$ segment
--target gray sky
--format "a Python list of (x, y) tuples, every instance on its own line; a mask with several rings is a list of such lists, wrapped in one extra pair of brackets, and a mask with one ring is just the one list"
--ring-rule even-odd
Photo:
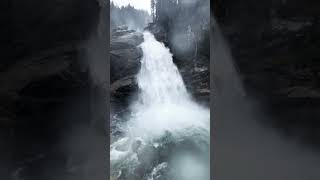
[(151, 4), (150, 0), (110, 0), (116, 5), (122, 7), (120, 6), (125, 6), (129, 4), (130, 2), (130, 5), (134, 6), (134, 8), (139, 9), (145, 10), (149, 12), (150, 14), (151, 10)]

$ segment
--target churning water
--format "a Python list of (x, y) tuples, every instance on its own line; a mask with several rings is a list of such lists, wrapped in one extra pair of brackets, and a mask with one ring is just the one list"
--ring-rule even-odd
[(169, 50), (163, 43), (158, 42), (152, 34), (148, 32), (144, 32), (144, 42), (140, 45), (143, 52), (143, 56), (141, 60), (141, 69), (137, 76), (137, 81), (140, 91), (138, 95), (138, 100), (131, 105), (131, 113), (126, 122), (120, 126), (125, 135), (117, 139), (110, 145), (111, 174), (119, 179), (124, 179), (155, 180), (159, 179), (186, 180), (209, 180), (210, 174), (210, 148), (210, 113), (208, 109), (199, 105), (194, 102), (188, 93), (178, 69), (173, 62), (172, 55)]

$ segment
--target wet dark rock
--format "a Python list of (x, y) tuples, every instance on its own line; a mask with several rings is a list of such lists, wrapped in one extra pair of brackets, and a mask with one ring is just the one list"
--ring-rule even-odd
[(133, 152), (137, 153), (137, 152), (140, 147), (142, 143), (140, 140), (135, 141), (132, 145), (132, 147), (131, 147)]
[(142, 50), (137, 46), (143, 42), (143, 34), (141, 33), (136, 32), (126, 31), (126, 33), (122, 35), (118, 36), (113, 36), (111, 40), (110, 49), (111, 47), (110, 56), (111, 54), (110, 60), (111, 74), (111, 86), (116, 81), (123, 78), (137, 74), (140, 68), (140, 59), (142, 56)]
[(125, 29), (118, 27), (120, 28), (113, 30), (110, 47), (111, 48), (110, 55), (110, 78), (111, 94), (111, 102), (116, 109), (120, 110), (128, 106), (129, 102), (132, 100), (132, 96), (134, 96), (138, 89), (135, 76), (139, 72), (140, 66), (140, 59), (142, 58), (143, 52), (139, 46), (143, 41), (143, 34), (141, 33)]
[(123, 50), (124, 49), (128, 49), (136, 47), (143, 42), (143, 37), (142, 33), (137, 32), (133, 31), (124, 31), (120, 32), (123, 34), (116, 34), (118, 31), (116, 31), (114, 35), (113, 33), (112, 36), (112, 38), (110, 43), (111, 51), (117, 50), (119, 49)]
[(147, 27), (146, 26), (145, 30), (151, 32), (155, 37), (158, 41), (162, 42), (166, 45), (170, 44), (169, 43), (168, 38), (168, 34), (164, 28), (160, 25), (157, 23), (149, 23)]

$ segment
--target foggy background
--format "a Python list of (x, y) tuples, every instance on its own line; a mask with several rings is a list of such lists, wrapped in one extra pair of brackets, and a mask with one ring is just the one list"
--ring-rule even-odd
[[(320, 167), (320, 154), (318, 148), (307, 143), (305, 139), (293, 136), (284, 136), (283, 129), (270, 125), (273, 121), (278, 120), (271, 112), (267, 110), (265, 102), (255, 98), (256, 96), (245, 88), (243, 79), (245, 75), (237, 65), (238, 59), (234, 58), (231, 49), (233, 47), (233, 52), (238, 52), (231, 43), (240, 42), (235, 38), (228, 38), (232, 40), (229, 44), (223, 36), (226, 34), (219, 26), (221, 26), (216, 21), (216, 17), (212, 17), (211, 22), (211, 80), (214, 93), (211, 100), (211, 111), (213, 123), (213, 130), (211, 138), (213, 155), (211, 160), (212, 164), (212, 178), (221, 180), (240, 179), (252, 180), (257, 179), (294, 180), (305, 179), (319, 179), (320, 175), (319, 171)], [(299, 129), (295, 129), (294, 134), (300, 134)], [(221, 4), (221, 1), (215, 1), (215, 5)], [(250, 29), (249, 26), (240, 26), (246, 29)], [(229, 1), (225, 5), (229, 5), (233, 3)], [(230, 29), (234, 34), (238, 33), (234, 30)], [(260, 59), (253, 59), (259, 62)], [(310, 116), (305, 116), (306, 120)], [(258, 7), (262, 9), (267, 7)], [(253, 21), (248, 18), (247, 21)], [(229, 19), (232, 25), (233, 21)], [(251, 49), (250, 53), (255, 51)], [(282, 118), (291, 118), (285, 116)], [(256, 43), (258, 40), (252, 41)], [(251, 12), (253, 14), (258, 12)], [(233, 22), (235, 24), (240, 22)], [(238, 34), (246, 32), (244, 31)]]
[(0, 65), (1, 82), (0, 99), (0, 175), (1, 179), (10, 180), (56, 180), (106, 179), (108, 172), (108, 131), (107, 117), (108, 111), (108, 66), (109, 4), (103, 1), (72, 0), (68, 1), (27, 1), (13, 0), (6, 6), (8, 10), (3, 12), (9, 16), (9, 22), (2, 35), (10, 37), (9, 50), (4, 52), (5, 57)]
[[(144, 29), (148, 24), (148, 23), (152, 21), (150, 14), (150, 5), (148, 8), (144, 5), (149, 5), (150, 0), (140, 1), (132, 1), (136, 3), (128, 2), (123, 2), (120, 0), (112, 0), (110, 6), (110, 28), (111, 30), (116, 28), (120, 26), (126, 26), (131, 30), (141, 31), (141, 33)], [(143, 8), (139, 7), (142, 6)]]

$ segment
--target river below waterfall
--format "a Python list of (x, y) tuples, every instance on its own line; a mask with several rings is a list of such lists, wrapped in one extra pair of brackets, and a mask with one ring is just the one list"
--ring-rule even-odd
[(117, 128), (121, 135), (111, 135), (110, 156), (110, 163), (111, 167), (110, 171), (111, 177), (115, 179), (146, 180), (210, 180), (210, 113), (208, 109), (197, 104), (193, 101), (186, 88), (178, 69), (174, 63), (169, 49), (162, 43), (157, 41), (153, 35), (148, 32), (144, 32), (144, 41), (140, 46), (143, 52), (140, 70), (136, 77), (139, 90), (137, 97), (131, 104), (129, 108), (129, 113), (125, 116), (121, 116), (112, 127)]

